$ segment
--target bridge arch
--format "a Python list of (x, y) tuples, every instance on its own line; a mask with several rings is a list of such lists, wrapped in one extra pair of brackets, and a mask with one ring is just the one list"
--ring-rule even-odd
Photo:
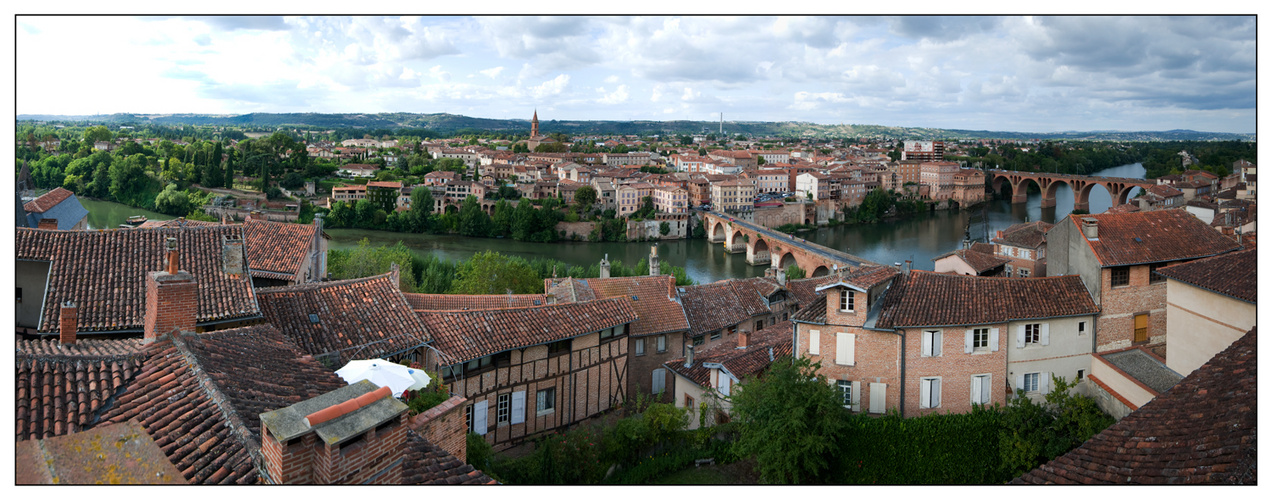
[(724, 223), (720, 221), (715, 221), (709, 234), (711, 235), (711, 242), (725, 242), (727, 238), (727, 231)]
[(783, 253), (778, 261), (778, 268), (783, 270), (787, 269), (791, 266), (797, 266), (798, 264), (797, 260), (793, 252), (787, 251)]
[(826, 276), (830, 274), (830, 269), (824, 265), (820, 265), (813, 271), (810, 277), (819, 277)]

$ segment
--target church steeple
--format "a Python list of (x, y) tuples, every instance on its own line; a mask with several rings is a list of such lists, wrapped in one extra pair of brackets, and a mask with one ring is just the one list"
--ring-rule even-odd
[(531, 138), (539, 136), (539, 121), (537, 115), (536, 109), (535, 109), (531, 123), (531, 131), (530, 136)]

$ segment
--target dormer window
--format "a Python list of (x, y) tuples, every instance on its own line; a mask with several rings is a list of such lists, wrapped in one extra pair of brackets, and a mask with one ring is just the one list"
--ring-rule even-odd
[(843, 290), (840, 294), (840, 301), (839, 308), (841, 312), (853, 312), (855, 303), (854, 295), (854, 291), (848, 290)]

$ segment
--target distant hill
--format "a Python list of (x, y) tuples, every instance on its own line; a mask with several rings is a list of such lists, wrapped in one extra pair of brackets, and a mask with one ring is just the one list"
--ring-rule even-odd
[[(181, 114), (146, 115), (138, 114), (88, 115), (17, 115), (18, 122), (29, 121), (107, 124), (138, 124), (212, 126), (230, 126), (264, 129), (287, 128), (316, 129), (428, 129), (443, 135), (468, 130), (517, 134), (529, 132), (529, 120), (487, 119), (448, 114), (385, 113), (371, 114), (343, 113), (254, 113), (241, 115)], [(1215, 133), (1186, 130), (1151, 131), (1068, 131), (1040, 133), (848, 124), (830, 125), (801, 122), (726, 122), (723, 129), (730, 135), (817, 138), (870, 138), (955, 140), (960, 139), (1037, 139), (1122, 141), (1231, 140), (1256, 141), (1256, 134)], [(718, 132), (720, 123), (709, 121), (606, 121), (542, 120), (539, 128), (546, 133), (613, 135), (693, 134)]]

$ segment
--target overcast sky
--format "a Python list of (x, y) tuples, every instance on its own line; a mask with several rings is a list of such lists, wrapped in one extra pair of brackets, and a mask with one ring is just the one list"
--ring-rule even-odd
[(719, 120), (793, 121), (1037, 132), (1076, 130), (1191, 130), (1247, 133), (1256, 132), (1256, 22), (1252, 16), (1238, 17), (558, 17), (221, 17), (205, 18), (20, 16), (16, 20), (16, 110), (18, 114), (329, 112), (442, 112), (488, 118), (528, 118), (536, 108), (542, 120)]

